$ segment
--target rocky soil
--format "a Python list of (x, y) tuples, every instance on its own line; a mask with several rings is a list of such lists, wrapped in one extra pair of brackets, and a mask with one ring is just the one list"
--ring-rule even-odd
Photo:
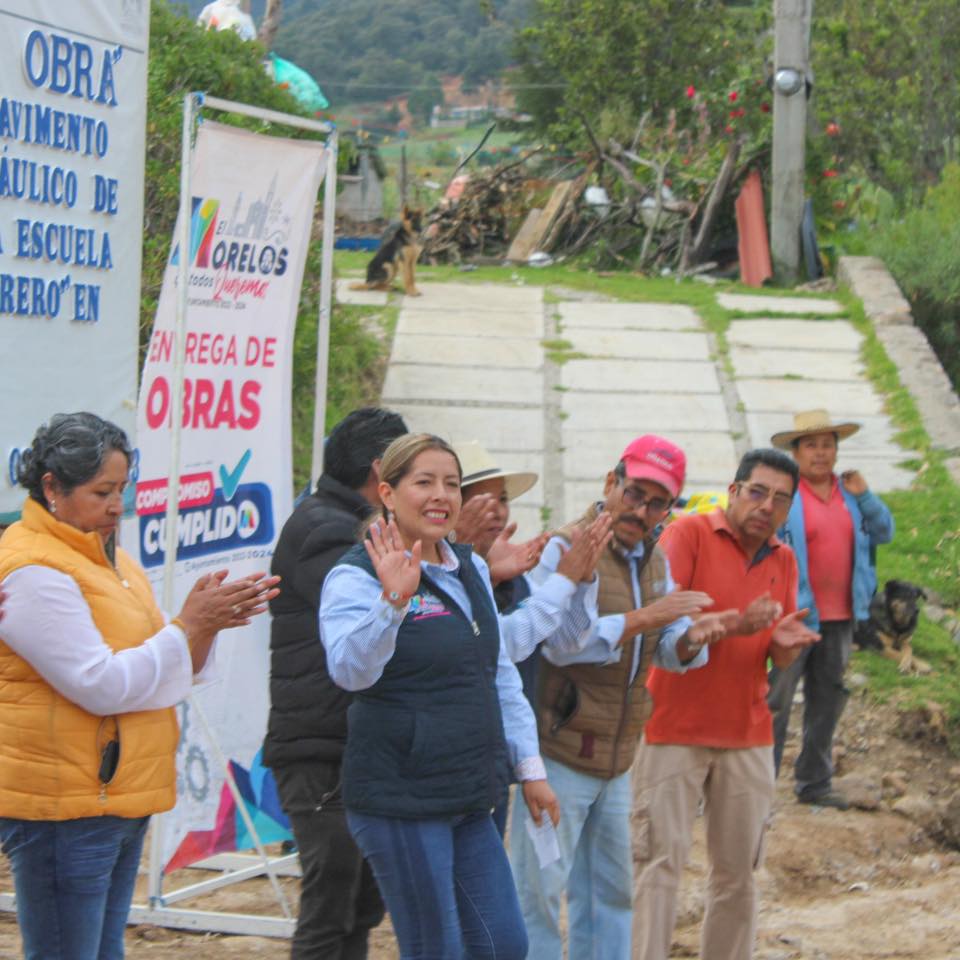
[[(945, 749), (941, 719), (934, 707), (908, 715), (852, 697), (838, 737), (838, 783), (859, 806), (847, 812), (801, 805), (794, 802), (787, 777), (781, 779), (765, 864), (758, 875), (762, 896), (756, 955), (759, 960), (960, 960), (960, 762)], [(189, 950), (205, 958), (287, 958), (288, 943), (264, 938), (192, 934), (149, 926), (130, 927), (126, 953), (131, 960), (169, 960)], [(672, 956), (697, 956), (705, 863), (701, 830), (693, 846)], [(192, 905), (199, 909), (278, 913), (269, 886), (262, 879), (216, 892)], [(0, 959), (19, 957), (19, 938), (13, 917), (0, 914)], [(375, 933), (372, 960), (395, 960), (397, 952), (388, 921)], [(796, 741), (788, 742), (784, 771), (789, 771)], [(11, 888), (5, 865), (0, 870), (0, 891)], [(296, 880), (283, 881), (295, 901)], [(173, 887), (195, 879), (189, 870)]]

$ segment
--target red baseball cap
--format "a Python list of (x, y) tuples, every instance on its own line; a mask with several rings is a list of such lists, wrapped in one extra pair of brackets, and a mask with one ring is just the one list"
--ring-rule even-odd
[(663, 486), (673, 499), (678, 496), (684, 485), (686, 466), (686, 456), (680, 448), (664, 438), (654, 435), (644, 435), (631, 442), (624, 451), (621, 458), (626, 468), (626, 476), (632, 479), (645, 479)]

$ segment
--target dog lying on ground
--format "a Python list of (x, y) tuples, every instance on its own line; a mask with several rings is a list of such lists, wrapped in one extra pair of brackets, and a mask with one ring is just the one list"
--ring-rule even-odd
[(414, 283), (414, 267), (420, 253), (418, 239), (421, 228), (422, 211), (410, 209), (406, 204), (402, 210), (400, 222), (387, 230), (380, 246), (368, 265), (365, 282), (351, 284), (350, 289), (389, 291), (393, 289), (392, 283), (398, 274), (402, 273), (404, 293), (409, 296), (421, 296)]
[(888, 580), (882, 591), (877, 592), (871, 600), (869, 620), (858, 624), (855, 641), (862, 648), (875, 650), (885, 657), (897, 661), (900, 673), (927, 674), (931, 669), (929, 664), (913, 655), (911, 639), (917, 625), (920, 599), (927, 599), (923, 589), (908, 581)]

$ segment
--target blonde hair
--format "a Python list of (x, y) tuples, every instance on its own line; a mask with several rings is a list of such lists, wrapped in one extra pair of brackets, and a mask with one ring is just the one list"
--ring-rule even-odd
[[(410, 471), (416, 458), (425, 451), (436, 450), (448, 453), (453, 457), (457, 467), (458, 475), (462, 480), (462, 467), (455, 451), (450, 444), (438, 436), (427, 433), (413, 433), (400, 436), (390, 443), (381, 458), (379, 473), (380, 482), (384, 482), (394, 489)], [(382, 519), (387, 519), (387, 510), (385, 506), (381, 509)]]

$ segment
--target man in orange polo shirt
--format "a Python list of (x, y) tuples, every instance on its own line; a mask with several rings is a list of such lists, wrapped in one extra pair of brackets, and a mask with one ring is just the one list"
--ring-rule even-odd
[(632, 955), (641, 960), (667, 960), (676, 913), (676, 897), (700, 801), (704, 802), (709, 868), (701, 948), (702, 960), (749, 960), (753, 947), (756, 909), (753, 871), (761, 857), (762, 841), (774, 791), (772, 718), (766, 703), (768, 658), (783, 668), (819, 636), (802, 623), (806, 610), (796, 610), (797, 568), (793, 552), (773, 535), (789, 511), (798, 484), (798, 468), (791, 458), (776, 450), (755, 450), (745, 455), (729, 488), (729, 507), (706, 514), (682, 516), (667, 527), (659, 541), (669, 558), (677, 589), (703, 591), (713, 599), (711, 610), (741, 610), (740, 622), (710, 651), (707, 665), (681, 675), (653, 669), (647, 683), (655, 704), (634, 769), (634, 854), (636, 877)]

